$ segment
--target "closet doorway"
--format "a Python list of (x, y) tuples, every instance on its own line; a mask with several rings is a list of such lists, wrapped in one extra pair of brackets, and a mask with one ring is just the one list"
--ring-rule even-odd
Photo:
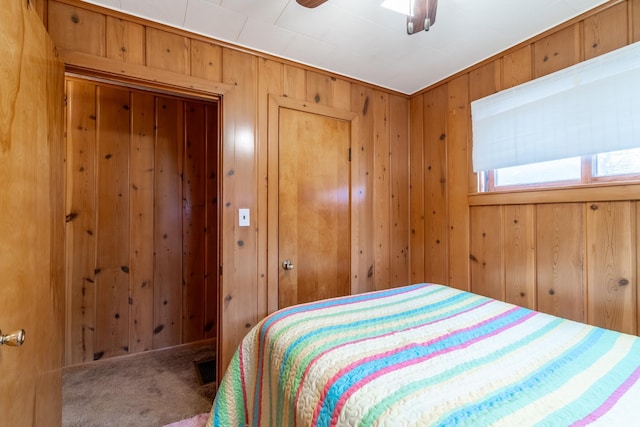
[(219, 196), (220, 99), (196, 99), (149, 91), (108, 82), (66, 76), (66, 267), (65, 366), (214, 338), (217, 332), (219, 275)]

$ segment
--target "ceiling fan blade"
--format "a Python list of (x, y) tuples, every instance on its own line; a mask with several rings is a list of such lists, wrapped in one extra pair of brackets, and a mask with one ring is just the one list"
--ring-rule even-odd
[(414, 34), (424, 30), (429, 30), (431, 26), (433, 26), (436, 20), (437, 4), (437, 0), (415, 0), (414, 5), (414, 11), (413, 16), (407, 16), (407, 30), (408, 34)]
[(296, 0), (298, 4), (308, 8), (314, 8), (326, 2), (328, 0)]

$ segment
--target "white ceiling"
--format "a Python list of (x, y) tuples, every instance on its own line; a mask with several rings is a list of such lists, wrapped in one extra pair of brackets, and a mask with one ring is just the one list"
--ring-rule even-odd
[(429, 31), (410, 35), (406, 34), (406, 17), (395, 12), (379, 7), (383, 0), (330, 0), (313, 10), (302, 7), (293, 0), (84, 0), (89, 2), (255, 50), (316, 67), (407, 94), (412, 94), (438, 81), (607, 1), (603, 0), (439, 0), (436, 22)]

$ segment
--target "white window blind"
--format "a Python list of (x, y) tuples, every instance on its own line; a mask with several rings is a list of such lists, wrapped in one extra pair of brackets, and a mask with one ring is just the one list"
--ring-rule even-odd
[(473, 168), (475, 172), (513, 166), (631, 148), (640, 147), (640, 42), (638, 42), (554, 73), (478, 100), (471, 103), (473, 134)]

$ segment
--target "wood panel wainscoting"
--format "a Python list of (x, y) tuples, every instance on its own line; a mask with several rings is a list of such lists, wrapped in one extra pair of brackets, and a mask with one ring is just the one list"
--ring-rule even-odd
[(67, 118), (66, 128), (67, 142), (67, 268), (65, 361), (67, 365), (176, 345), (215, 337), (217, 324), (218, 254), (218, 172), (219, 122), (217, 101), (205, 101), (173, 97), (68, 76), (66, 80)]
[(636, 278), (638, 201), (599, 201), (595, 202), (471, 206), (471, 291), (559, 316), (631, 334), (637, 334), (637, 282)]

